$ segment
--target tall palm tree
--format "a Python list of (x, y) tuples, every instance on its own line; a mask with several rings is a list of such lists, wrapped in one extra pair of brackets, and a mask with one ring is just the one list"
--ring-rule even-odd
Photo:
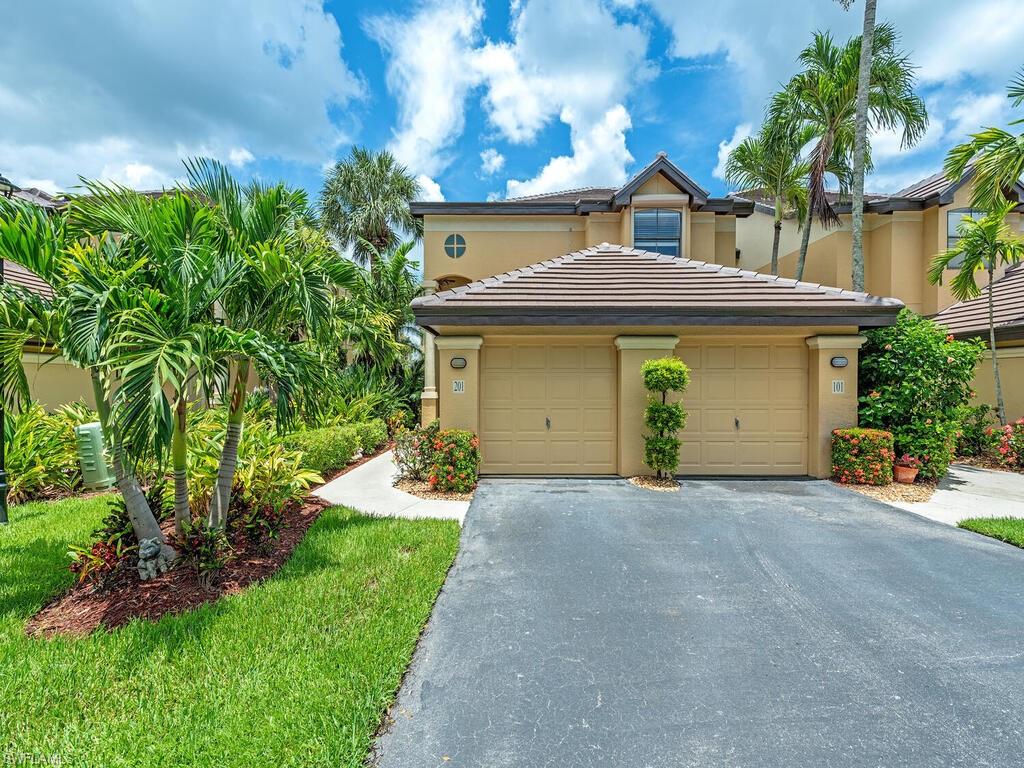
[[(818, 140), (811, 152), (808, 188), (808, 207), (797, 270), (797, 279), (802, 279), (808, 246), (811, 220), (816, 217), (824, 227), (836, 226), (841, 222), (826, 193), (826, 179), (832, 168), (848, 168), (855, 151), (856, 112), (861, 44), (861, 37), (854, 37), (842, 46), (837, 45), (829, 34), (817, 32), (811, 44), (800, 53), (799, 60), (803, 67), (771, 101), (768, 114), (773, 121), (788, 121), (812, 128)], [(897, 48), (898, 38), (891, 25), (883, 24), (875, 29), (869, 87), (867, 91), (869, 125), (874, 129), (903, 129), (902, 146), (912, 146), (924, 133), (928, 120), (924, 103), (913, 91), (915, 81), (914, 68)], [(867, 146), (862, 158), (866, 172), (873, 168)], [(839, 177), (841, 193), (848, 187), (850, 179)]]
[[(352, 247), (354, 258), (361, 264), (375, 268), (374, 253), (393, 249), (403, 235), (421, 236), (422, 221), (412, 216), (409, 205), (421, 191), (414, 176), (387, 151), (375, 152), (354, 146), (349, 157), (337, 163), (328, 173), (321, 191), (320, 211), (323, 227), (343, 248)], [(368, 248), (367, 243), (372, 244), (374, 251)]]
[(867, 153), (868, 107), (868, 95), (873, 53), (873, 48), (876, 8), (876, 0), (865, 0), (864, 17), (858, 75), (858, 85), (855, 114), (856, 127), (853, 160), (853, 174), (851, 195), (852, 213), (852, 288), (856, 291), (864, 291), (863, 219), (864, 213), (865, 158)]
[(989, 346), (991, 354), (998, 415), (1001, 424), (1006, 425), (1006, 411), (1001, 386), (995, 336), (993, 283), (995, 269), (1001, 264), (1013, 264), (1024, 260), (1024, 240), (1012, 234), (1005, 217), (1016, 205), (1011, 202), (1004, 202), (979, 220), (965, 218), (958, 227), (959, 238), (956, 245), (935, 257), (929, 271), (929, 279), (933, 284), (941, 283), (944, 272), (954, 259), (962, 258), (962, 262), (950, 284), (953, 297), (962, 302), (979, 296), (981, 291), (975, 279), (976, 273), (983, 270), (987, 272), (988, 280), (986, 291), (987, 295), (989, 326)]
[[(971, 140), (955, 147), (948, 154), (945, 164), (945, 173), (949, 178), (960, 179), (972, 164), (975, 172), (972, 198), (972, 206), (986, 210), (999, 206), (1005, 199), (1005, 190), (1012, 188), (1024, 175), (1024, 132), (1016, 135), (1007, 130), (990, 127), (971, 135)], [(1007, 89), (1014, 108), (1024, 104), (1024, 67)], [(1011, 122), (1010, 126), (1024, 126), (1024, 116)]]
[(803, 222), (806, 210), (807, 192), (806, 187), (810, 164), (801, 157), (801, 150), (813, 137), (810, 127), (790, 124), (776, 125), (766, 122), (756, 136), (747, 138), (730, 153), (725, 170), (726, 180), (744, 190), (758, 190), (774, 202), (774, 229), (771, 260), (771, 275), (778, 275), (778, 255), (783, 218), (794, 213), (798, 222)]

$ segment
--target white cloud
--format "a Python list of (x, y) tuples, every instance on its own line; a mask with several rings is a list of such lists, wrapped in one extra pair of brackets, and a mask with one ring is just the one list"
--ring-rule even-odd
[[(625, 132), (631, 128), (631, 117), (622, 105), (614, 105), (598, 123), (586, 129), (573, 128), (571, 134), (572, 155), (551, 158), (536, 177), (525, 181), (511, 180), (507, 181), (507, 194), (509, 198), (589, 185), (618, 185), (626, 181), (625, 167), (634, 160), (626, 147)], [(567, 107), (560, 119), (573, 127), (578, 122)]]
[(480, 153), (481, 163), (481, 171), (486, 175), (492, 175), (498, 172), (504, 167), (505, 161), (505, 157), (494, 148), (488, 148)]
[(1011, 118), (1011, 102), (1003, 92), (984, 94), (962, 94), (949, 112), (950, 118), (955, 121), (950, 131), (951, 141), (964, 142), (970, 134), (978, 132), (984, 127), (1006, 124)]
[(247, 149), (243, 147), (237, 147), (230, 150), (228, 156), (228, 163), (233, 166), (240, 168), (255, 160), (254, 155)]
[(439, 185), (435, 180), (424, 174), (419, 174), (416, 179), (420, 187), (420, 192), (418, 199), (422, 201), (440, 202), (446, 200)]
[(752, 125), (749, 123), (743, 123), (736, 126), (731, 139), (721, 141), (718, 146), (717, 163), (712, 173), (715, 178), (725, 180), (725, 169), (729, 156), (734, 149), (747, 138), (752, 135)]
[[(182, 172), (180, 157), (204, 152), (229, 161), (270, 157), (315, 164), (349, 138), (328, 116), (363, 93), (363, 85), (341, 58), (341, 34), (333, 16), (324, 12), (320, 0), (228, 0), (212, 4), (198, 0), (142, 6), (109, 0), (99, 0), (88, 5), (72, 5), (58, 13), (45, 4), (21, 3), (4, 14), (5, 34), (0, 37), (0, 62), (5, 70), (19, 74), (0, 83), (0, 111), (4, 115), (0, 143), (0, 168), (16, 181), (49, 180), (63, 189), (74, 185), (79, 174), (153, 187), (172, 183)], [(179, 41), (200, 41), (179, 51)]]

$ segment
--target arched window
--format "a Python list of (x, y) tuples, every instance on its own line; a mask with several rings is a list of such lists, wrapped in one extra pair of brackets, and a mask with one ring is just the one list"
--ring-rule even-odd
[(466, 242), (464, 238), (461, 234), (450, 234), (444, 242), (444, 249), (447, 256), (454, 259), (460, 258), (465, 254), (466, 248)]

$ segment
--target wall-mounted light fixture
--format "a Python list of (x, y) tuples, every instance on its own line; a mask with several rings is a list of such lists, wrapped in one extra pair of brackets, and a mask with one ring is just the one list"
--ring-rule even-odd
[(844, 356), (835, 356), (837, 357), (832, 357), (830, 362), (832, 367), (837, 368), (844, 368), (848, 366), (849, 362), (848, 358)]
[(463, 357), (453, 357), (450, 361), (450, 366), (454, 369), (464, 369), (467, 365), (467, 360)]

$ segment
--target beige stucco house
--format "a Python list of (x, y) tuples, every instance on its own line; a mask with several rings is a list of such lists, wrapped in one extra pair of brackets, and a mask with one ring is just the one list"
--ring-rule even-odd
[[(948, 270), (941, 284), (929, 284), (928, 268), (935, 256), (955, 243), (959, 223), (966, 217), (980, 217), (982, 213), (971, 208), (972, 176), (970, 170), (962, 179), (953, 181), (940, 172), (891, 195), (866, 194), (864, 224), (865, 287), (869, 294), (896, 297), (916, 312), (932, 317), (956, 303), (948, 286), (956, 270)], [(807, 281), (847, 288), (851, 286), (851, 204), (832, 198), (842, 226), (826, 230), (816, 223), (812, 226), (804, 276)], [(754, 202), (753, 213), (737, 225), (736, 241), (739, 266), (758, 271), (769, 272), (775, 212), (769, 202), (754, 194), (739, 193), (736, 197)], [(780, 240), (780, 276), (794, 277), (799, 250), (801, 234), (794, 218), (784, 219)], [(1024, 416), (1024, 375), (1004, 376), (1002, 381), (1010, 418)], [(989, 359), (978, 366), (974, 386), (980, 402), (994, 404), (994, 382)], [(1008, 217), (1010, 228), (1024, 235), (1024, 184), (1019, 183), (1008, 192), (1011, 199), (1021, 203)], [(1016, 360), (1023, 350), (1009, 351), (1009, 347), (1021, 343), (1003, 337), (998, 342), (1000, 359)], [(983, 328), (957, 328), (958, 335), (981, 335), (987, 343), (987, 325)], [(942, 313), (936, 319), (946, 323), (950, 316)], [(1009, 362), (1007, 367), (1013, 373), (1016, 363)], [(1002, 277), (1005, 270), (1001, 267), (995, 276)], [(1024, 357), (1019, 370), (1024, 374)]]
[(692, 383), (682, 399), (690, 416), (683, 437), (680, 472), (687, 474), (829, 476), (831, 430), (857, 420), (857, 362), (861, 328), (892, 324), (902, 305), (898, 300), (763, 275), (737, 267), (737, 223), (754, 212), (753, 202), (712, 197), (662, 154), (621, 188), (594, 188), (487, 203), (415, 203), (412, 210), (424, 222), (424, 275), (429, 294), (413, 302), (417, 322), (426, 329), (423, 419), (439, 418), (443, 427), (471, 429), (480, 435), (484, 474), (629, 475), (644, 473), (642, 415), (646, 400), (639, 368), (646, 359), (676, 354), (691, 367)]

